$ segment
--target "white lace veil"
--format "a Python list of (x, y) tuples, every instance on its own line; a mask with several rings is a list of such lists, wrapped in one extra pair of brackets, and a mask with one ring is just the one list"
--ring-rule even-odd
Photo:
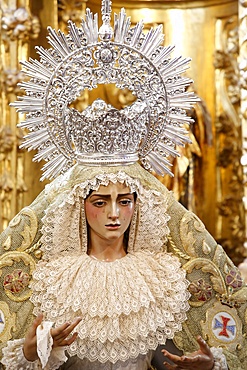
[(166, 241), (166, 237), (169, 232), (167, 224), (169, 217), (166, 213), (167, 207), (167, 199), (165, 186), (163, 194), (159, 191), (161, 186), (157, 184), (158, 180), (137, 164), (120, 168), (115, 167), (86, 168), (78, 165), (74, 166), (66, 175), (62, 175), (51, 184), (46, 187), (46, 191), (50, 198), (51, 202), (43, 219), (42, 238), (42, 242), (43, 258), (47, 260), (58, 255), (75, 254), (87, 253), (87, 228), (84, 210), (84, 200), (91, 190), (97, 190), (100, 185), (108, 186), (109, 182), (115, 183), (117, 182), (124, 183), (129, 187), (131, 191), (137, 193), (137, 200), (134, 214), (130, 228), (128, 248), (128, 252), (148, 249), (148, 250), (157, 252), (161, 250)]
[[(167, 224), (170, 218), (167, 213), (168, 199), (167, 190), (157, 179), (137, 164), (124, 167), (95, 167), (87, 168), (76, 165), (65, 176), (61, 176), (45, 189), (50, 203), (43, 218), (42, 237), (42, 245), (43, 257), (33, 275), (33, 282), (31, 286), (33, 293), (30, 299), (34, 304), (34, 313), (43, 312), (47, 320), (52, 321), (57, 325), (72, 321), (79, 316), (84, 318), (76, 328), (78, 335), (77, 340), (67, 349), (70, 356), (76, 355), (82, 359), (87, 358), (91, 361), (110, 362), (124, 361), (146, 354), (151, 350), (155, 350), (159, 343), (164, 344), (167, 338), (173, 338), (174, 333), (182, 329), (182, 322), (186, 320), (186, 313), (189, 309), (188, 300), (187, 282), (183, 271), (177, 258), (164, 252), (169, 229)], [(84, 211), (84, 200), (90, 191), (117, 181), (126, 184), (132, 192), (136, 192), (137, 198), (134, 215), (131, 222), (126, 257), (107, 263), (93, 259), (87, 255), (87, 226)]]

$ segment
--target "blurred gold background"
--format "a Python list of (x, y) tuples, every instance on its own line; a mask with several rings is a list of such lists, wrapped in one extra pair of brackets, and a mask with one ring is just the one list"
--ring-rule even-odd
[[(166, 38), (164, 43), (176, 45), (174, 54), (192, 58), (191, 67), (186, 74), (194, 80), (193, 90), (200, 96), (201, 100), (190, 113), (196, 121), (190, 129), (190, 134), (193, 144), (181, 150), (181, 158), (175, 161), (173, 166), (174, 178), (160, 178), (184, 205), (198, 215), (215, 238), (225, 249), (237, 265), (247, 256), (246, 241), (246, 212), (247, 134), (246, 113), (247, 101), (247, 53), (246, 46), (247, 24), (247, 0), (187, 0), (163, 1), (127, 0), (123, 1), (113, 0), (113, 12), (119, 12), (124, 5), (133, 25), (142, 18), (147, 29), (162, 24)], [(40, 181), (42, 163), (32, 163), (33, 154), (19, 149), (24, 133), (15, 126), (23, 117), (17, 114), (14, 108), (9, 108), (9, 103), (15, 101), (17, 96), (22, 94), (17, 84), (24, 78), (18, 61), (37, 57), (34, 46), (41, 45), (48, 47), (46, 36), (47, 25), (66, 31), (67, 20), (71, 19), (78, 25), (87, 6), (94, 12), (100, 12), (100, 0), (1, 0), (0, 68), (1, 72), (0, 121), (0, 232), (4, 229), (13, 216), (22, 208), (30, 203), (44, 187), (45, 183)], [(131, 103), (132, 96), (126, 91), (120, 91), (113, 86), (97, 88), (91, 95), (85, 94), (78, 103), (81, 110), (100, 94), (106, 101), (119, 108)]]

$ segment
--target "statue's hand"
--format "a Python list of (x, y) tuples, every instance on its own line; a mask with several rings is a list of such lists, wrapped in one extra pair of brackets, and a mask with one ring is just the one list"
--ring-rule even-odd
[[(58, 327), (51, 329), (51, 335), (53, 339), (53, 348), (60, 347), (68, 346), (74, 342), (77, 336), (76, 332), (69, 338), (67, 338), (78, 324), (81, 320), (81, 318), (77, 318), (71, 323), (65, 323)], [(24, 355), (27, 360), (32, 362), (38, 359), (37, 348), (37, 338), (36, 333), (37, 327), (41, 324), (43, 319), (43, 315), (39, 314), (35, 320), (34, 320), (32, 325), (26, 336), (23, 349)]]
[(71, 324), (69, 323), (65, 323), (62, 325), (56, 328), (52, 328), (51, 331), (51, 335), (53, 339), (53, 348), (66, 346), (70, 345), (74, 342), (77, 337), (78, 333), (75, 332), (68, 340), (67, 338), (82, 319), (78, 316)]
[(28, 332), (25, 338), (24, 346), (23, 347), (23, 351), (25, 358), (29, 361), (34, 361), (38, 359), (37, 348), (37, 338), (36, 333), (37, 327), (41, 324), (43, 319), (43, 315), (41, 314), (39, 314), (33, 322), (33, 323)]
[(200, 347), (198, 351), (191, 353), (187, 355), (180, 356), (174, 355), (166, 350), (162, 350), (163, 354), (170, 360), (173, 362), (173, 366), (167, 362), (163, 362), (167, 370), (171, 370), (175, 369), (180, 370), (212, 370), (214, 366), (214, 358), (212, 353), (209, 347), (205, 341), (200, 336), (196, 339)]

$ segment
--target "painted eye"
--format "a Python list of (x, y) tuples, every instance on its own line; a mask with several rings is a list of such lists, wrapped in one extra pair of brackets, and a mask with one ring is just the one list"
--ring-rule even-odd
[(124, 199), (120, 201), (120, 204), (124, 206), (126, 206), (132, 203), (132, 200), (128, 199)]
[(100, 200), (99, 201), (95, 201), (93, 204), (94, 206), (99, 207), (103, 207), (105, 204), (105, 202)]

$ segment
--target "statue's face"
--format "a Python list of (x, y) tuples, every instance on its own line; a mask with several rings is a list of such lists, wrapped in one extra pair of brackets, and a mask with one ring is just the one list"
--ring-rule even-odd
[(100, 186), (98, 190), (91, 193), (85, 201), (85, 211), (86, 217), (89, 227), (89, 236), (91, 240), (104, 240), (107, 242), (113, 242), (123, 237), (125, 232), (129, 226), (133, 215), (135, 202), (134, 195), (130, 193), (130, 189), (125, 184), (117, 183), (109, 183), (109, 186)]

